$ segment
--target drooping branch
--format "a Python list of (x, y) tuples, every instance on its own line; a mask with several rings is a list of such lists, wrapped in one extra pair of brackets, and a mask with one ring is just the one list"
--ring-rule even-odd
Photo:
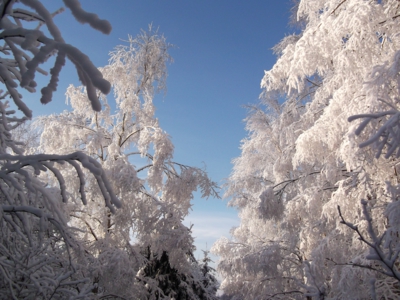
[[(341, 211), (340, 206), (337, 207), (341, 223), (345, 225), (357, 233), (360, 241), (367, 245), (370, 249), (371, 253), (366, 257), (368, 260), (372, 260), (378, 262), (384, 270), (378, 272), (393, 278), (400, 281), (400, 273), (397, 268), (396, 263), (398, 263), (398, 260), (400, 252), (399, 246), (393, 249), (393, 245), (391, 243), (386, 251), (382, 247), (382, 242), (385, 236), (385, 233), (380, 237), (377, 236), (373, 228), (372, 219), (367, 209), (367, 201), (361, 200), (362, 207), (364, 218), (367, 222), (367, 231), (369, 236), (372, 241), (368, 241), (366, 237), (361, 233), (357, 225), (355, 225), (345, 220), (343, 216)], [(362, 268), (370, 268), (366, 266)], [(357, 265), (353, 266), (361, 267)]]
[[(106, 201), (106, 204), (112, 212), (115, 211), (114, 206), (118, 208), (121, 207), (121, 203), (114, 193), (101, 166), (97, 161), (81, 152), (77, 152), (67, 155), (50, 155), (46, 154), (30, 155), (27, 156), (6, 154), (0, 155), (0, 161), (3, 161), (3, 165), (0, 169), (0, 178), (6, 179), (9, 178), (9, 174), (17, 172), (25, 176), (25, 183), (28, 187), (30, 183), (30, 175), (23, 168), (29, 166), (34, 168), (36, 174), (38, 174), (42, 171), (46, 171), (50, 165), (46, 164), (49, 162), (54, 162), (61, 163), (68, 162), (76, 168), (81, 184), (80, 192), (82, 196), (82, 200), (85, 204), (86, 199), (83, 188), (84, 182), (83, 175), (76, 166), (74, 162), (80, 162), (82, 166), (88, 170), (96, 179)], [(60, 172), (56, 172), (56, 178), (59, 180), (62, 191), (63, 191), (64, 182)]]
[[(7, 19), (9, 15), (17, 20), (37, 21), (46, 24), (52, 38), (46, 37), (43, 32), (37, 29), (27, 29), (22, 27), (21, 22), (12, 23), (11, 20), (3, 22), (3, 26), (0, 36), (5, 42), (5, 46), (9, 46), (13, 55), (12, 59), (5, 58), (1, 59), (0, 76), (7, 89), (17, 106), (28, 118), (32, 118), (32, 113), (21, 99), (21, 95), (16, 90), (17, 85), (14, 80), (20, 81), (21, 86), (26, 88), (32, 93), (36, 84), (34, 80), (36, 71), (40, 71), (39, 65), (47, 61), (48, 57), (57, 53), (55, 64), (51, 71), (51, 78), (49, 83), (46, 87), (42, 89), (42, 103), (47, 103), (51, 101), (52, 94), (57, 88), (58, 78), (61, 70), (65, 64), (65, 57), (69, 58), (76, 68), (80, 79), (87, 88), (87, 92), (93, 108), (98, 111), (102, 108), (95, 96), (94, 89), (100, 89), (105, 95), (109, 92), (111, 87), (109, 82), (103, 79), (102, 75), (93, 64), (88, 57), (75, 47), (65, 43), (60, 32), (53, 22), (53, 15), (38, 1), (23, 0), (22, 3), (36, 11), (36, 13), (21, 9), (13, 9), (14, 1), (3, 1), (1, 6), (2, 14), (2, 18)], [(111, 27), (107, 21), (100, 21), (95, 14), (89, 14), (83, 11), (80, 7), (79, 1), (75, 0), (65, 1), (78, 20), (88, 22), (94, 27), (104, 32), (109, 32)], [(34, 55), (31, 59), (24, 51), (29, 51)], [(15, 45), (21, 46), (22, 50), (19, 50)], [(15, 63), (19, 68), (13, 68)], [(14, 74), (12, 78), (7, 74)]]

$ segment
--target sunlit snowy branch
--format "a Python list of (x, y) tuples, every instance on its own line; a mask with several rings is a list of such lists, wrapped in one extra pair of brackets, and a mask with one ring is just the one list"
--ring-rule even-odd
[[(339, 205), (338, 208), (339, 215), (341, 219), (341, 223), (345, 225), (358, 234), (359, 240), (368, 246), (370, 250), (370, 254), (366, 258), (370, 260), (378, 262), (382, 268), (382, 270), (377, 270), (379, 272), (387, 276), (392, 277), (399, 281), (400, 281), (400, 273), (398, 270), (396, 265), (398, 262), (400, 251), (399, 245), (394, 245), (390, 242), (387, 247), (383, 247), (383, 241), (385, 238), (386, 232), (380, 237), (376, 235), (375, 231), (373, 227), (372, 220), (367, 208), (367, 201), (363, 200), (361, 201), (364, 218), (367, 222), (368, 226), (367, 228), (367, 232), (371, 241), (368, 240), (360, 231), (357, 225), (355, 225), (345, 220), (343, 216)], [(363, 268), (367, 268), (375, 270), (375, 268), (371, 268), (367, 266), (363, 266)], [(351, 265), (362, 267), (360, 266), (356, 264)]]
[[(373, 145), (376, 152), (376, 158), (379, 158), (381, 154), (385, 147), (387, 147), (387, 150), (385, 154), (385, 158), (389, 158), (393, 153), (398, 158), (400, 155), (400, 112), (396, 110), (392, 110), (371, 114), (365, 114), (355, 115), (348, 118), (349, 122), (359, 119), (364, 119), (358, 127), (354, 134), (360, 135), (361, 133), (370, 122), (375, 119), (382, 119), (383, 124), (376, 133), (367, 140), (358, 145), (362, 148), (368, 146)], [(385, 122), (385, 117), (390, 117), (386, 120)]]
[[(54, 66), (51, 71), (51, 78), (48, 86), (42, 89), (42, 103), (48, 103), (52, 97), (52, 92), (56, 90), (59, 74), (65, 63), (65, 57), (69, 58), (76, 68), (80, 79), (87, 89), (88, 97), (92, 104), (93, 109), (99, 111), (101, 106), (96, 96), (95, 89), (99, 89), (106, 94), (110, 91), (110, 84), (103, 79), (102, 75), (86, 55), (76, 48), (64, 42), (60, 32), (52, 20), (53, 16), (48, 11), (38, 0), (22, 0), (23, 4), (33, 9), (36, 13), (20, 9), (14, 10), (14, 1), (2, 1), (0, 9), (3, 13), (2, 18), (2, 30), (0, 34), (0, 39), (4, 40), (3, 49), (11, 49), (12, 57), (0, 59), (0, 77), (17, 106), (27, 117), (32, 118), (32, 113), (22, 100), (22, 96), (17, 92), (15, 80), (19, 81), (21, 86), (26, 88), (31, 92), (35, 91), (36, 84), (34, 80), (35, 74), (39, 70), (39, 65), (47, 61), (49, 57), (57, 53)], [(64, 1), (80, 22), (89, 22), (95, 28), (107, 33), (112, 29), (108, 22), (98, 20), (97, 15), (84, 13), (80, 6), (79, 1)], [(12, 17), (16, 20), (30, 21), (37, 20), (46, 24), (53, 38), (46, 37), (43, 32), (37, 29), (29, 29), (23, 28), (21, 22), (14, 23), (8, 16)], [(32, 59), (25, 51), (33, 53)], [(21, 49), (16, 48), (17, 44)], [(10, 55), (8, 51), (4, 53)]]

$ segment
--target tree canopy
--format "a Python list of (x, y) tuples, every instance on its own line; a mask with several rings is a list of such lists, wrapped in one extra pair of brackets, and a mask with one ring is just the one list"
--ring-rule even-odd
[[(203, 197), (218, 196), (216, 186), (202, 169), (187, 166), (173, 161), (173, 145), (168, 135), (160, 127), (154, 113), (153, 96), (166, 87), (167, 64), (171, 59), (168, 53), (169, 45), (163, 36), (151, 30), (144, 31), (135, 38), (129, 37), (128, 45), (118, 46), (110, 55), (110, 64), (98, 70), (81, 51), (66, 43), (52, 19), (58, 12), (52, 14), (37, 0), (21, 0), (20, 4), (13, 1), (0, 1), (2, 45), (0, 63), (0, 79), (8, 91), (1, 93), (0, 106), (1, 121), (0, 132), (0, 192), (0, 271), (0, 295), (12, 299), (85, 299), (90, 298), (113, 299), (215, 299), (218, 284), (206, 260), (202, 264), (193, 257), (194, 247), (190, 229), (181, 224), (191, 207), (192, 193), (199, 188)], [(34, 80), (36, 72), (47, 73), (39, 66), (55, 56), (49, 84), (42, 89), (41, 103), (48, 103), (57, 87), (58, 77), (67, 57), (72, 61), (83, 85), (79, 87), (69, 86), (67, 93), (72, 109), (59, 114), (41, 117), (33, 122), (36, 132), (20, 130), (33, 115), (17, 90), (18, 84), (30, 92), (35, 92), (36, 84)], [(65, 0), (64, 4), (79, 22), (87, 23), (106, 34), (111, 30), (110, 24), (83, 10), (78, 1)], [(106, 94), (112, 90), (117, 111), (111, 111)], [(10, 107), (7, 97), (26, 115), (21, 118)], [(142, 165), (136, 166), (129, 161), (132, 156), (140, 156)], [(40, 142), (28, 141), (25, 132), (30, 137), (40, 134)], [(36, 29), (27, 29), (26, 22), (37, 23)], [(46, 25), (50, 38), (39, 29)]]
[[(194, 192), (199, 191), (203, 198), (218, 197), (218, 188), (203, 169), (176, 162), (173, 157), (174, 147), (170, 137), (161, 127), (155, 115), (154, 96), (166, 89), (167, 67), (172, 60), (169, 54), (170, 45), (162, 34), (150, 27), (113, 49), (107, 66), (98, 68), (77, 48), (65, 42), (53, 19), (62, 9), (52, 13), (38, 0), (0, 0), (0, 81), (4, 87), (0, 97), (0, 296), (9, 299), (217, 299), (218, 284), (207, 250), (201, 262), (194, 258), (194, 240), (191, 230), (182, 223), (189, 212)], [(241, 155), (233, 161), (233, 170), (225, 185), (225, 195), (238, 210), (241, 222), (232, 232), (232, 238), (221, 238), (210, 250), (221, 257), (217, 269), (222, 278), (223, 299), (399, 299), (400, 209), (400, 103), (399, 2), (394, 0), (298, 0), (293, 11), (298, 33), (286, 37), (273, 48), (278, 60), (261, 80), (262, 93), (258, 105), (250, 105), (246, 123), (248, 135), (241, 143)], [(43, 116), (30, 123), (32, 113), (19, 91), (25, 89), (33, 94), (38, 87), (34, 77), (39, 72), (47, 75), (46, 62), (52, 62), (48, 85), (41, 89), (41, 104), (50, 102), (66, 60), (71, 60), (82, 86), (70, 85), (66, 93), (70, 109), (58, 114)], [(85, 23), (106, 34), (112, 29), (110, 23), (82, 9), (78, 0), (63, 0), (64, 5), (80, 23)]]
[(304, 299), (346, 298), (351, 299), (390, 299), (398, 297), (398, 256), (400, 247), (398, 243), (398, 149), (399, 73), (398, 2), (349, 0), (316, 1), (302, 0), (296, 6), (295, 16), (301, 29), (299, 33), (285, 37), (274, 49), (278, 59), (272, 69), (266, 72), (261, 82), (262, 91), (260, 105), (251, 107), (245, 123), (249, 136), (241, 142), (242, 155), (234, 160), (234, 167), (226, 186), (227, 196), (233, 197), (229, 204), (238, 208), (241, 224), (232, 231), (233, 239), (220, 239), (211, 250), (222, 257), (217, 270), (223, 275), (222, 290), (235, 299)]

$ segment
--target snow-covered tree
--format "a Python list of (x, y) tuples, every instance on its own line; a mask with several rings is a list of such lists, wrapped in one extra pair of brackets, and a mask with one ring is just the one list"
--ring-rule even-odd
[[(101, 189), (105, 204), (112, 211), (121, 204), (114, 193), (99, 163), (81, 152), (67, 153), (63, 155), (45, 154), (35, 154), (27, 155), (24, 151), (24, 145), (14, 140), (13, 133), (32, 116), (32, 112), (23, 101), (18, 86), (32, 93), (36, 90), (35, 72), (48, 73), (39, 66), (54, 56), (54, 67), (50, 70), (51, 77), (48, 85), (42, 89), (41, 103), (48, 103), (57, 87), (58, 76), (67, 58), (75, 65), (80, 79), (87, 88), (92, 107), (99, 111), (101, 107), (96, 95), (97, 88), (104, 93), (108, 93), (111, 87), (87, 56), (76, 48), (65, 42), (59, 30), (53, 22), (53, 18), (58, 12), (52, 14), (38, 0), (23, 0), (19, 1), (1, 0), (0, 5), (0, 36), (3, 43), (0, 49), (0, 80), (4, 87), (0, 94), (0, 229), (0, 293), (3, 299), (17, 299), (84, 298), (91, 294), (93, 286), (82, 271), (79, 262), (84, 256), (81, 246), (64, 213), (62, 206), (69, 198), (64, 192), (65, 181), (58, 169), (58, 165), (67, 164), (72, 166), (81, 183), (80, 198), (85, 203), (85, 198), (83, 170), (87, 170)], [(78, 0), (65, 0), (64, 3), (80, 23), (88, 23), (94, 28), (106, 33), (110, 33), (111, 27), (107, 21), (101, 20), (96, 15), (83, 11)], [(49, 188), (38, 176), (44, 172), (54, 173), (60, 187)], [(12, 106), (20, 109), (24, 116), (17, 115)], [(40, 30), (44, 25), (49, 36)]]
[[(145, 32), (136, 39), (129, 39), (129, 47), (119, 47), (112, 53), (110, 65), (99, 71), (82, 52), (65, 42), (53, 19), (60, 11), (51, 14), (38, 0), (0, 1), (2, 45), (0, 63), (0, 79), (6, 89), (0, 94), (0, 200), (1, 207), (0, 238), (0, 293), (3, 298), (26, 298), (33, 299), (68, 298), (175, 299), (215, 299), (215, 292), (207, 287), (210, 276), (202, 275), (201, 267), (193, 256), (194, 248), (190, 230), (181, 224), (188, 212), (193, 191), (200, 188), (204, 196), (215, 195), (214, 185), (203, 170), (172, 162), (173, 146), (167, 134), (161, 130), (154, 115), (153, 95), (165, 88), (167, 53), (168, 45), (162, 36), (150, 35)], [(34, 137), (39, 132), (26, 130), (25, 124), (32, 116), (32, 112), (26, 105), (17, 89), (18, 85), (33, 93), (36, 87), (35, 72), (47, 73), (39, 66), (55, 56), (49, 84), (42, 89), (41, 103), (48, 103), (57, 87), (58, 76), (67, 58), (75, 65), (83, 87), (70, 87), (67, 94), (73, 108), (72, 112), (40, 119), (43, 131), (40, 146), (27, 142), (26, 136)], [(111, 30), (110, 24), (83, 10), (77, 0), (64, 0), (65, 4), (80, 23), (87, 23), (106, 34)], [(105, 95), (111, 90), (110, 80), (113, 86), (117, 104), (117, 112), (112, 114)], [(129, 157), (139, 156), (146, 164), (136, 167), (130, 163)], [(24, 117), (17, 117), (8, 98), (22, 111)], [(40, 29), (45, 25), (51, 37), (47, 37)], [(121, 201), (124, 206), (121, 210), (114, 209), (121, 206)], [(25, 24), (36, 23), (36, 27)]]
[(221, 288), (235, 299), (302, 299), (306, 297), (314, 299), (394, 299), (399, 297), (398, 259), (399, 249), (399, 192), (398, 161), (399, 137), (398, 133), (400, 50), (398, 29), (400, 24), (398, 1), (328, 0), (302, 0), (297, 3), (296, 17), (302, 24), (301, 33), (285, 37), (274, 49), (278, 57), (277, 62), (270, 71), (266, 71), (261, 83), (263, 90), (260, 105), (253, 107), (245, 123), (250, 136), (242, 141), (240, 157), (234, 160), (234, 169), (227, 183), (227, 196), (233, 197), (229, 204), (238, 208), (241, 221), (240, 226), (232, 230), (233, 239), (220, 239), (211, 250), (222, 257), (217, 269), (224, 278)]
[[(124, 208), (114, 213), (104, 205), (103, 194), (93, 177), (88, 177), (84, 188), (70, 165), (63, 165), (60, 172), (67, 183), (61, 188), (70, 200), (66, 205), (71, 226), (81, 229), (79, 235), (88, 258), (87, 273), (96, 284), (95, 292), (99, 295), (115, 295), (124, 298), (169, 299), (214, 299), (216, 292), (203, 284), (210, 280), (210, 274), (202, 274), (200, 266), (193, 256), (194, 248), (190, 229), (181, 224), (189, 212), (194, 191), (199, 189), (203, 197), (218, 196), (215, 190), (216, 186), (202, 169), (187, 166), (173, 161), (173, 145), (169, 137), (159, 126), (153, 101), (155, 94), (166, 89), (167, 64), (171, 59), (167, 51), (170, 46), (162, 35), (152, 31), (150, 26), (149, 31), (143, 31), (135, 38), (130, 37), (125, 46), (118, 46), (110, 54), (109, 64), (101, 69), (102, 74), (111, 84), (115, 101), (111, 102), (104, 94), (98, 92), (97, 97), (105, 109), (99, 112), (87, 109), (89, 102), (86, 87), (69, 86), (66, 94), (72, 110), (60, 114), (41, 117), (35, 122), (42, 130), (39, 152), (63, 154), (79, 151), (87, 155), (102, 167)], [(46, 180), (57, 187), (58, 177), (46, 173)], [(79, 191), (85, 189), (86, 203), (81, 203)]]
[(203, 284), (210, 294), (215, 294), (217, 291), (219, 287), (219, 283), (216, 278), (215, 276), (216, 274), (216, 270), (212, 267), (209, 264), (213, 262), (211, 258), (209, 256), (210, 251), (206, 250), (203, 250), (204, 257), (203, 257), (201, 266), (201, 270), (203, 274), (204, 277)]

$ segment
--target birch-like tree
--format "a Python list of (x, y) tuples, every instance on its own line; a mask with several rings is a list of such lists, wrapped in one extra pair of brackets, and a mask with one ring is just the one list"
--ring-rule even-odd
[(296, 17), (302, 26), (299, 34), (286, 37), (273, 49), (279, 58), (270, 71), (266, 71), (261, 83), (263, 90), (260, 104), (251, 108), (245, 124), (250, 136), (242, 141), (240, 157), (234, 160), (233, 171), (227, 183), (227, 196), (233, 197), (229, 204), (238, 208), (242, 224), (232, 230), (232, 239), (221, 238), (211, 250), (223, 258), (217, 268), (223, 277), (222, 290), (236, 299), (394, 299), (399, 297), (398, 256), (400, 249), (398, 237), (400, 216), (398, 208), (399, 184), (398, 169), (399, 137), (398, 133), (399, 91), (399, 1), (388, 0), (384, 1), (340, 0), (321, 1), (300, 0), (296, 7)]
[[(182, 222), (189, 212), (194, 191), (199, 189), (203, 197), (217, 197), (216, 186), (202, 169), (187, 166), (173, 161), (173, 145), (167, 133), (162, 130), (155, 115), (154, 95), (166, 89), (167, 64), (171, 59), (168, 53), (169, 45), (163, 36), (153, 31), (150, 26), (149, 31), (143, 31), (135, 38), (130, 37), (125, 46), (118, 46), (110, 54), (109, 64), (101, 69), (102, 75), (112, 84), (113, 96), (112, 102), (102, 93), (96, 94), (104, 109), (99, 112), (87, 109), (89, 102), (86, 87), (69, 86), (66, 95), (72, 110), (56, 115), (40, 117), (36, 123), (42, 130), (39, 152), (63, 154), (77, 151), (84, 153), (99, 164), (105, 171), (114, 191), (124, 206), (114, 214), (104, 204), (102, 193), (95, 180), (86, 180), (85, 190), (87, 203), (83, 205), (78, 191), (81, 184), (70, 166), (66, 165), (59, 171), (66, 180), (65, 192), (71, 200), (67, 206), (71, 225), (81, 230), (80, 237), (85, 243), (85, 250), (92, 258), (87, 269), (96, 285), (96, 293), (117, 295), (124, 298), (173, 299), (214, 299), (216, 290), (206, 289), (210, 274), (203, 274), (200, 266), (193, 256), (194, 248), (190, 228), (185, 227)], [(57, 185), (57, 177), (53, 177), (53, 185)]]

